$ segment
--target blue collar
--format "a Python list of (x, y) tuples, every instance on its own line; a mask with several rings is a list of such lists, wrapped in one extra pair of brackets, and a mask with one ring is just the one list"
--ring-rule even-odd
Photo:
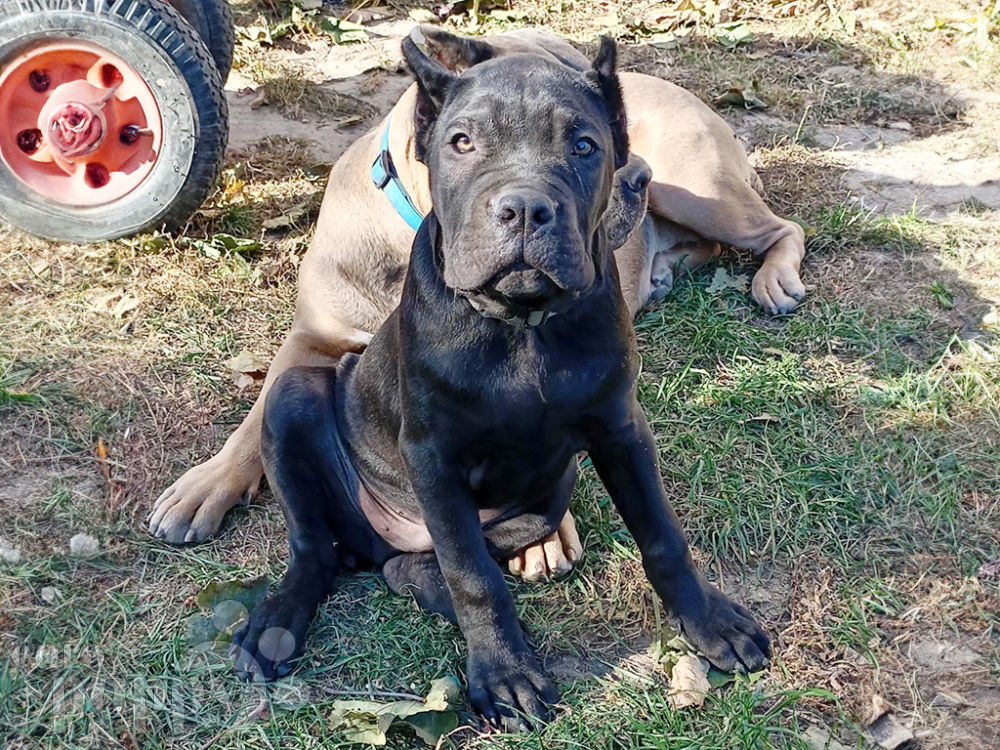
[(389, 149), (389, 135), (391, 123), (391, 113), (382, 136), (380, 153), (374, 162), (371, 169), (371, 177), (376, 187), (384, 192), (400, 216), (415, 232), (420, 226), (424, 217), (414, 205), (410, 197), (406, 191), (396, 172)]

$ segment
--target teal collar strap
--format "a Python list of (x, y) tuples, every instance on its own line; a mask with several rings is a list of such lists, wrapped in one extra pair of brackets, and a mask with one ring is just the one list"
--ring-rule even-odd
[(399, 215), (415, 232), (425, 218), (415, 206), (399, 178), (394, 166), (389, 148), (389, 136), (391, 121), (391, 114), (388, 119), (382, 136), (380, 153), (374, 162), (371, 169), (371, 178), (376, 187), (384, 192)]

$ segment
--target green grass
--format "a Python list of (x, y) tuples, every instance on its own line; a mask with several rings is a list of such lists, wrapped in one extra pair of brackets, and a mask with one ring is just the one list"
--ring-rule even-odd
[[(911, 356), (902, 344), (921, 316), (906, 308), (896, 317), (874, 318), (861, 308), (816, 298), (784, 322), (766, 323), (742, 295), (710, 296), (707, 272), (681, 282), (664, 303), (643, 316), (638, 325), (643, 362), (639, 394), (658, 441), (662, 465), (693, 545), (704, 560), (718, 561), (746, 587), (765, 572), (816, 560), (832, 571), (838, 589), (821, 626), (833, 652), (854, 651), (877, 669), (892, 638), (880, 621), (897, 617), (915, 600), (895, 582), (899, 571), (916, 551), (951, 560), (967, 574), (992, 553), (996, 513), (971, 518), (961, 499), (970, 491), (1000, 493), (996, 472), (997, 386), (992, 360), (951, 337), (924, 343), (928, 356)], [(102, 728), (111, 736), (143, 726), (143, 747), (199, 744), (225, 728), (216, 747), (340, 744), (323, 720), (324, 687), (421, 691), (433, 678), (462, 672), (463, 649), (457, 629), (392, 595), (376, 576), (354, 576), (322, 609), (296, 677), (275, 693), (271, 718), (242, 726), (238, 721), (261, 699), (262, 688), (236, 684), (224, 663), (194, 657), (184, 637), (184, 597), (211, 582), (264, 574), (275, 580), (283, 569), (280, 517), (272, 504), (240, 511), (222, 541), (189, 550), (165, 548), (126, 523), (92, 529), (113, 543), (107, 555), (85, 563), (54, 554), (2, 573), (1, 581), (37, 596), (44, 585), (61, 590), (56, 604), (27, 610), (12, 627), (17, 647), (1, 679), (0, 709), (18, 735), (33, 735), (41, 747), (72, 746)], [(544, 587), (516, 585), (519, 607), (546, 655), (573, 654), (592, 676), (562, 683), (567, 702), (562, 717), (537, 737), (502, 737), (471, 742), (491, 747), (728, 748), (806, 748), (801, 733), (823, 705), (827, 727), (843, 721), (834, 703), (816, 686), (803, 685), (780, 659), (772, 679), (719, 692), (701, 712), (675, 712), (665, 704), (664, 676), (644, 668), (632, 679), (624, 658), (642, 647), (651, 612), (648, 587), (638, 579), (638, 552), (592, 471), (585, 472), (574, 504), (587, 545), (587, 558), (569, 578)], [(68, 532), (84, 523), (70, 491), (56, 485), (38, 515)], [(24, 671), (44, 644), (61, 650), (53, 664)], [(244, 539), (270, 539), (264, 556), (257, 546), (231, 556)], [(71, 717), (66, 700), (82, 701), (83, 716)], [(102, 592), (101, 576), (123, 584), (114, 592)], [(411, 747), (414, 739), (403, 733), (392, 746)], [(171, 700), (158, 708), (155, 697), (165, 692)], [(985, 428), (973, 441), (964, 430)], [(122, 703), (138, 715), (120, 716)]]

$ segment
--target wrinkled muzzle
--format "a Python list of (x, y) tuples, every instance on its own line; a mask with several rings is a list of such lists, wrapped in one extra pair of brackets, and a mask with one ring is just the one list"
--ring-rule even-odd
[(462, 294), (488, 297), (498, 303), (535, 310), (557, 307), (592, 285), (595, 274), (589, 236), (580, 225), (579, 211), (571, 197), (526, 181), (508, 184), (501, 190), (472, 202), (471, 215), (467, 214), (461, 226), (451, 233), (445, 227), (444, 268), (445, 282)]

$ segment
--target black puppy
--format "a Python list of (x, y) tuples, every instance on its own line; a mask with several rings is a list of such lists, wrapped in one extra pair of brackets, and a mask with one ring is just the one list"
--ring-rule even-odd
[(276, 592), (257, 608), (233, 645), (237, 670), (268, 679), (285, 673), (336, 573), (359, 564), (380, 566), (391, 587), (459, 623), (467, 641), (469, 694), (473, 707), (494, 724), (518, 711), (543, 720), (560, 696), (526, 643), (497, 561), (552, 534), (564, 515), (576, 480), (576, 454), (587, 451), (642, 553), (647, 576), (687, 639), (721, 669), (760, 669), (768, 660), (769, 641), (746, 610), (729, 600), (698, 573), (658, 475), (656, 445), (634, 394), (638, 361), (632, 324), (621, 296), (608, 234), (648, 181), (644, 166), (629, 166), (625, 115), (615, 70), (615, 45), (605, 38), (590, 71), (523, 54), (481, 61), (457, 77), (429, 59), (407, 38), (402, 49), (420, 84), (416, 108), (417, 156), (429, 166), (434, 212), (426, 218), (415, 239), (400, 306), (380, 329), (362, 356), (347, 355), (336, 368), (296, 368), (281, 376), (267, 400), (262, 447), (266, 474), (287, 518), (291, 556), (288, 572)]

